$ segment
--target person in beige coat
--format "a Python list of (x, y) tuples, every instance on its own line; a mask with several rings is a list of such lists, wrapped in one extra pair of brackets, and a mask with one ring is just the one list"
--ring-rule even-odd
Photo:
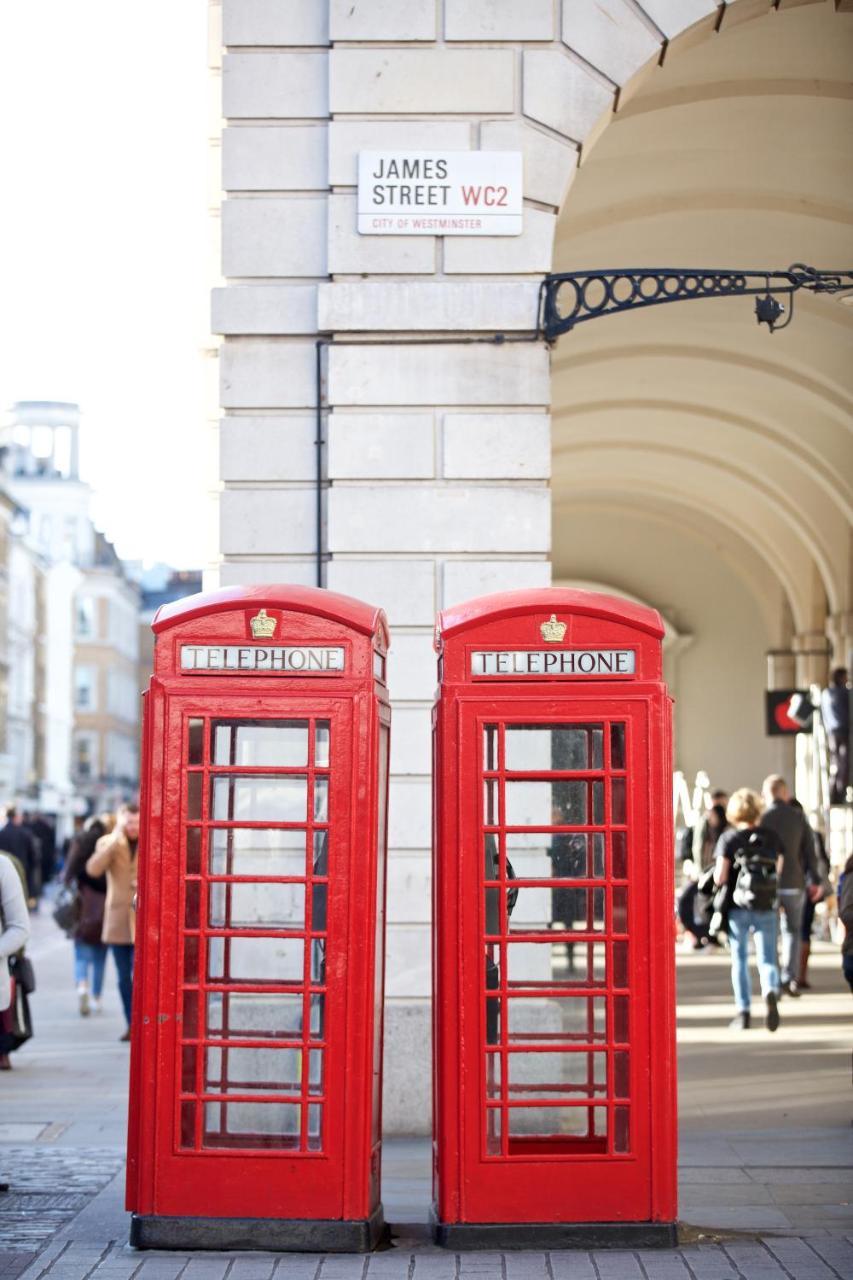
[(114, 831), (100, 838), (86, 865), (86, 872), (93, 877), (106, 874), (107, 886), (102, 941), (109, 946), (116, 964), (120, 994), (128, 1026), (122, 1040), (130, 1040), (135, 923), (134, 899), (137, 881), (136, 861), (139, 831), (139, 808), (133, 804), (127, 804), (118, 809)]

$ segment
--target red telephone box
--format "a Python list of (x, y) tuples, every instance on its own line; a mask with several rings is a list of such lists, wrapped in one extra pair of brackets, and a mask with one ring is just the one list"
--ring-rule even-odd
[(384, 1225), (380, 1197), (381, 1070), (387, 786), (390, 715), (385, 676), (388, 629), (383, 612), (332, 592), (293, 586), (257, 586), (196, 595), (160, 609), (155, 619), (155, 667), (145, 706), (137, 962), (132, 1031), (127, 1206), (132, 1211), (131, 1244), (143, 1248), (229, 1248), (362, 1251), (373, 1247)]
[(453, 1249), (674, 1244), (676, 1210), (676, 1132), (670, 700), (661, 676), (661, 617), (652, 610), (604, 595), (568, 590), (532, 590), (483, 597), (443, 612), (438, 622), (439, 687), (434, 714), (435, 784), (434, 911), (435, 1234), (438, 1242)]

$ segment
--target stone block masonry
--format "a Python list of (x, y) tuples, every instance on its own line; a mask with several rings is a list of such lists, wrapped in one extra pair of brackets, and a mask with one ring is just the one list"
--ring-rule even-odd
[[(710, 22), (715, 0), (443, 0), (222, 0), (222, 27), (210, 60), (222, 94), (222, 279), (213, 297), (213, 327), (221, 337), (221, 582), (315, 581), (316, 338), (331, 341), (323, 357), (324, 585), (386, 606), (394, 633), (389, 675), (395, 708), (390, 815), (393, 903), (390, 910), (386, 1128), (406, 1131), (413, 1115), (428, 1116), (428, 1053), (415, 1074), (405, 1048), (428, 1040), (429, 714), (436, 676), (429, 649), (436, 609), (484, 591), (545, 584), (549, 579), (550, 365), (542, 342), (471, 343), (499, 332), (510, 338), (533, 336), (540, 277), (550, 269), (556, 219), (578, 165), (626, 86), (693, 22)], [(524, 158), (524, 231), (517, 237), (359, 236), (356, 227), (356, 160), (360, 149), (521, 150)]]

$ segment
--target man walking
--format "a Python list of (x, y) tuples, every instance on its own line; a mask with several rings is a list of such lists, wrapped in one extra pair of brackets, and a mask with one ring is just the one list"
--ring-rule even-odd
[(793, 996), (801, 995), (796, 979), (799, 972), (800, 936), (806, 894), (816, 901), (820, 894), (820, 877), (817, 869), (812, 831), (803, 813), (789, 804), (790, 795), (786, 782), (780, 775), (767, 776), (762, 787), (762, 794), (766, 808), (761, 819), (761, 825), (775, 832), (780, 839), (784, 850), (779, 887), (779, 905), (781, 924), (781, 992)]

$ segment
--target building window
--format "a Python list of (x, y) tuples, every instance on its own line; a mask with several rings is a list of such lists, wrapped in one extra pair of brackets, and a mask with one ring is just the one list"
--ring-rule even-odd
[(77, 667), (74, 672), (75, 688), (75, 708), (80, 711), (97, 711), (97, 671), (90, 667)]
[(96, 776), (97, 735), (93, 733), (79, 733), (75, 735), (74, 746), (74, 771), (77, 778), (81, 780), (89, 780)]
[(95, 634), (95, 619), (94, 600), (90, 597), (80, 597), (76, 603), (76, 634), (78, 638), (92, 638)]

